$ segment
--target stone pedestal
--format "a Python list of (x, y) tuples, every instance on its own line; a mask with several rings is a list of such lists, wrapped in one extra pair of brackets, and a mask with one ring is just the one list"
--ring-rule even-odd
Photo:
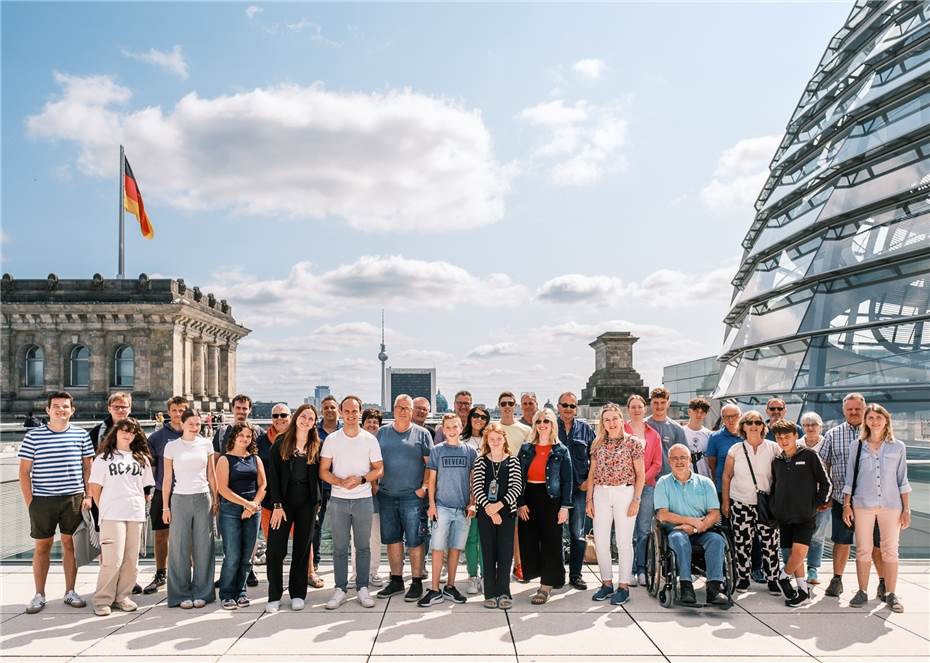
[(596, 407), (612, 402), (625, 406), (630, 395), (638, 394), (648, 399), (648, 390), (639, 374), (632, 366), (632, 346), (639, 339), (628, 332), (605, 332), (589, 345), (595, 350), (595, 369), (582, 392), (580, 404)]

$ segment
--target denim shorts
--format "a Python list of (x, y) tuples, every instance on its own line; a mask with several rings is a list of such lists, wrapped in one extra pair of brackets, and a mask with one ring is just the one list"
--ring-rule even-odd
[(423, 544), (426, 532), (421, 520), (421, 514), (425, 509), (425, 501), (414, 494), (400, 497), (387, 495), (382, 491), (378, 491), (377, 497), (382, 543), (386, 545), (404, 542), (407, 548), (414, 548)]
[(470, 527), (470, 521), (467, 517), (464, 509), (452, 509), (437, 505), (437, 520), (433, 521), (431, 527), (431, 551), (445, 551), (450, 549), (461, 550), (465, 548)]

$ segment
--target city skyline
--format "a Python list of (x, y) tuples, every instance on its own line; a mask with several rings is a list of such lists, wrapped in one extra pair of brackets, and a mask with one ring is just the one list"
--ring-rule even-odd
[[(230, 302), (236, 320), (253, 330), (239, 348), (239, 388), (259, 400), (301, 401), (316, 383), (378, 402), (380, 309), (386, 309), (386, 348), (394, 367), (436, 367), (439, 390), (448, 395), (467, 387), (478, 401), (493, 403), (500, 390), (536, 391), (542, 401), (568, 389), (579, 393), (595, 363), (588, 344), (604, 331), (630, 331), (639, 337), (633, 364), (650, 386), (660, 383), (662, 366), (719, 352), (746, 225), (783, 128), (829, 37), (843, 24), (851, 5), (828, 3), (780, 5), (632, 5), (558, 6), (209, 4), (3, 4), (3, 134), (2, 269), (17, 278), (115, 274), (118, 145), (124, 143), (155, 230), (155, 240), (142, 241), (133, 217), (127, 217), (127, 276), (178, 277)], [(146, 24), (142, 42), (119, 28)], [(787, 33), (796, 46), (779, 48)]]

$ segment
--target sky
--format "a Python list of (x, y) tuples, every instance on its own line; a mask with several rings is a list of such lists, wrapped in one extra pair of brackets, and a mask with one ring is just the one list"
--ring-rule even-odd
[(467, 387), (477, 402), (496, 402), (498, 392), (535, 390), (542, 401), (582, 388), (595, 367), (591, 341), (607, 330), (636, 334), (634, 365), (649, 386), (660, 384), (663, 366), (718, 353), (744, 235), (754, 216), (753, 205), (785, 127), (830, 38), (843, 24), (853, 3), (396, 4), (206, 3), (2, 3), (2, 179), (0, 263), (14, 278), (115, 276), (117, 269), (119, 144), (124, 145), (155, 229), (155, 239), (143, 240), (134, 217), (127, 215), (126, 276), (177, 277), (229, 301), (236, 320), (253, 331), (238, 346), (238, 387), (256, 399), (301, 402), (319, 383), (378, 402), (380, 315), (384, 308), (389, 366), (435, 368), (444, 395)]

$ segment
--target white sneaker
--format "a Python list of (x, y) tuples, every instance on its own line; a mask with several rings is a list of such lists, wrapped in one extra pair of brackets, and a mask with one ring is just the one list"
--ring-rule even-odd
[(304, 599), (298, 598), (293, 598), (291, 601), (291, 606), (292, 610), (297, 611), (303, 610), (305, 606), (305, 602)]
[(277, 613), (280, 608), (280, 601), (270, 601), (266, 604), (265, 611), (267, 613)]
[(84, 599), (73, 590), (69, 590), (64, 597), (64, 602), (65, 604), (75, 608), (82, 608), (86, 606)]
[(645, 587), (647, 584), (646, 577), (645, 573), (640, 573), (639, 575), (638, 573), (636, 580), (638, 585), (643, 586)]
[(329, 610), (334, 610), (338, 608), (346, 602), (347, 598), (346, 592), (341, 589), (336, 588), (330, 600), (325, 604), (325, 608)]
[(37, 592), (24, 611), (28, 614), (36, 614), (44, 608), (46, 603), (46, 599), (44, 595), (40, 593)]
[(374, 573), (370, 575), (369, 584), (374, 587), (381, 587), (384, 585), (384, 581), (378, 573)]
[(371, 608), (375, 606), (375, 602), (370, 595), (370, 594), (366, 586), (356, 591), (359, 602), (363, 607), (367, 608)]
[(468, 595), (473, 595), (479, 593), (480, 589), (479, 588), (480, 580), (477, 576), (473, 576), (468, 578), (466, 591)]

